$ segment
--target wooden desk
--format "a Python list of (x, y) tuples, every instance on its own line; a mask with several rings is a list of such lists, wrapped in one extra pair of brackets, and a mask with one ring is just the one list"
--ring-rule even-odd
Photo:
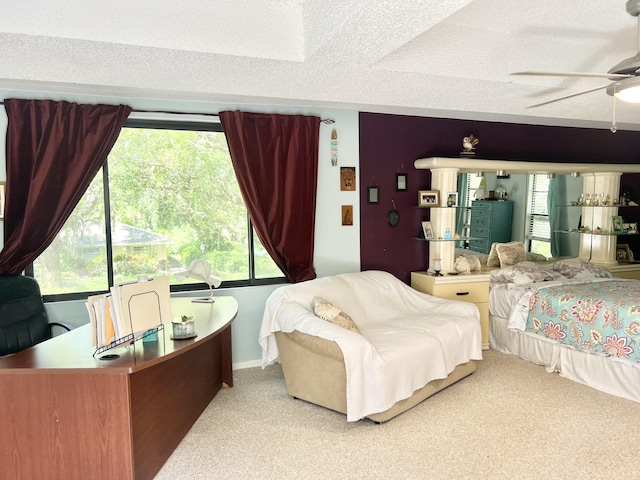
[(159, 331), (157, 342), (137, 342), (129, 346), (121, 346), (107, 352), (120, 354), (120, 358), (108, 361), (93, 357), (94, 348), (89, 345), (90, 329), (87, 325), (0, 360), (0, 459), (3, 478), (22, 479), (48, 478), (65, 479), (152, 479), (224, 383), (232, 387), (231, 324), (237, 313), (238, 305), (235, 298), (219, 296), (215, 304), (196, 304), (186, 298), (172, 299), (173, 315), (190, 314), (195, 316), (197, 338), (177, 341), (171, 340), (171, 324), (165, 325), (164, 333)]

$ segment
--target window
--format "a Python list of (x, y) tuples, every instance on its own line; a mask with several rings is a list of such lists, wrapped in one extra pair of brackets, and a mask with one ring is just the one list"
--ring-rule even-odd
[(529, 178), (527, 218), (527, 239), (529, 243), (529, 251), (543, 255), (547, 257), (551, 257), (550, 230), (550, 223), (547, 202), (550, 180), (546, 174), (531, 174)]
[[(461, 193), (460, 206), (463, 207), (471, 207), (474, 199), (475, 201), (475, 192), (480, 186), (483, 176), (475, 173), (465, 173), (463, 174), (466, 178), (466, 181), (458, 182), (465, 187)], [(471, 208), (462, 208), (458, 210), (458, 215), (463, 215), (463, 221), (462, 228), (460, 229), (461, 236), (466, 237), (470, 236)]]
[(95, 179), (55, 240), (33, 264), (34, 274), (48, 300), (68, 299), (70, 294), (104, 291), (114, 284), (135, 280), (140, 275), (169, 275), (173, 291), (194, 288), (183, 284), (197, 280), (178, 281), (172, 274), (189, 265), (195, 258), (204, 258), (211, 263), (213, 273), (224, 278), (226, 285), (246, 285), (284, 279), (283, 275), (260, 243), (251, 226), (231, 162), (224, 134), (219, 123), (188, 124), (189, 129), (178, 123), (157, 124), (130, 120), (123, 129), (102, 170)]

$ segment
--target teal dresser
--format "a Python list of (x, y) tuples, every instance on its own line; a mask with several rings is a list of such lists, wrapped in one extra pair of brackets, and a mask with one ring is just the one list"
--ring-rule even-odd
[(492, 243), (497, 242), (503, 243), (511, 241), (513, 206), (513, 201), (506, 201), (474, 200), (472, 204), (469, 249), (473, 251), (485, 254), (489, 253)]

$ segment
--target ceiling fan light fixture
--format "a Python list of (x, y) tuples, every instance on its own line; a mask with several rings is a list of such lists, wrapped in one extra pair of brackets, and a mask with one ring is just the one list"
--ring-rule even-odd
[(607, 88), (607, 93), (622, 101), (630, 103), (640, 103), (640, 77), (634, 77), (626, 79), (610, 84)]
[(620, 89), (615, 94), (617, 98), (623, 101), (630, 103), (640, 103), (640, 84)]

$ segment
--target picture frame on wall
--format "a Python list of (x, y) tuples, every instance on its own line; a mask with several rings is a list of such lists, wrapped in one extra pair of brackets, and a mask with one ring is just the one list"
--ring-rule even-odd
[(340, 167), (340, 191), (356, 191), (356, 167)]
[(396, 173), (396, 191), (407, 191), (408, 189), (408, 174), (406, 173)]
[(450, 207), (457, 207), (458, 205), (458, 192), (449, 192), (447, 195), (447, 206)]
[(423, 221), (422, 223), (422, 227), (425, 240), (426, 239), (431, 239), (435, 238), (434, 235), (432, 225), (430, 221)]
[(342, 205), (341, 208), (342, 222), (342, 226), (353, 226), (353, 206), (351, 205)]
[(612, 216), (611, 219), (611, 232), (615, 234), (619, 234), (624, 233), (624, 225), (623, 221), (622, 216)]
[(367, 199), (367, 203), (370, 204), (379, 204), (380, 199), (380, 195), (379, 186), (368, 185)]
[(439, 191), (433, 190), (418, 190), (418, 207), (435, 207), (439, 206)]

